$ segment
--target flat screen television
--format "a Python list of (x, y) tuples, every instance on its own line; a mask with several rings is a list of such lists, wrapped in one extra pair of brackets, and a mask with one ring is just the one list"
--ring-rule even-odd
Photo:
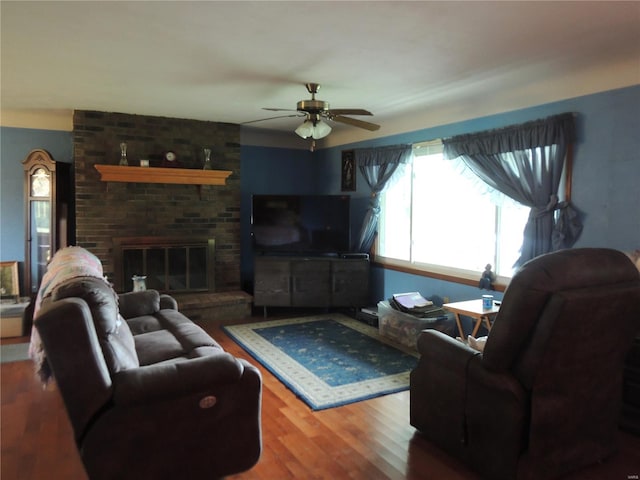
[(335, 254), (348, 253), (350, 249), (350, 196), (346, 195), (253, 195), (252, 202), (251, 232), (254, 250), (261, 253), (306, 254)]

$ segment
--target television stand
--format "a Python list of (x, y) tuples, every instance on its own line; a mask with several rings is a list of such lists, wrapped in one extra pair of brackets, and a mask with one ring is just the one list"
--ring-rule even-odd
[(369, 258), (341, 258), (337, 256), (257, 256), (254, 265), (254, 306), (266, 307), (270, 306), (289, 307), (362, 307), (369, 304)]

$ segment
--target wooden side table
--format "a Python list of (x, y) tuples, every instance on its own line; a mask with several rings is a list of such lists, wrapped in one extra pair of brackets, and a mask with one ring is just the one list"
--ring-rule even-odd
[(473, 300), (443, 304), (443, 308), (455, 314), (456, 321), (461, 338), (466, 341), (466, 339), (459, 315), (461, 314), (475, 319), (475, 324), (471, 335), (475, 337), (483, 321), (489, 332), (491, 329), (491, 322), (499, 311), (499, 306), (496, 306), (494, 302), (491, 309), (484, 309), (482, 305), (482, 298)]

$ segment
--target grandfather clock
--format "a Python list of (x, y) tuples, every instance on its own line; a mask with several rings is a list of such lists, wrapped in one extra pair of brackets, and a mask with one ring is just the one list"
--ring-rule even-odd
[(30, 152), (23, 162), (25, 181), (24, 187), (25, 203), (25, 261), (24, 294), (32, 298), (36, 295), (49, 260), (57, 250), (75, 242), (75, 225), (73, 217), (73, 199), (71, 169), (71, 164), (54, 161), (50, 154), (44, 150), (38, 149)]

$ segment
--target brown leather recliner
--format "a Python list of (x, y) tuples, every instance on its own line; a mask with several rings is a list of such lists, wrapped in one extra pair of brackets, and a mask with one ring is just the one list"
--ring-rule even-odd
[(621, 405), (623, 367), (625, 355), (640, 327), (640, 273), (622, 252), (606, 249), (569, 249), (541, 256), (526, 263), (512, 278), (482, 354), (437, 331), (423, 331), (419, 337), (418, 348), (421, 355), (418, 366), (411, 372), (410, 397), (410, 422), (427, 438), (486, 478), (495, 479), (532, 479), (553, 478), (603, 459), (615, 451)]
[(103, 279), (91, 277), (73, 278), (58, 286), (44, 299), (34, 323), (41, 337), (45, 353), (70, 419), (82, 461), (91, 480), (136, 479), (189, 479), (218, 478), (249, 469), (259, 460), (261, 449), (261, 375), (256, 367), (227, 353), (205, 332), (177, 310), (175, 299), (153, 290), (117, 295)]

